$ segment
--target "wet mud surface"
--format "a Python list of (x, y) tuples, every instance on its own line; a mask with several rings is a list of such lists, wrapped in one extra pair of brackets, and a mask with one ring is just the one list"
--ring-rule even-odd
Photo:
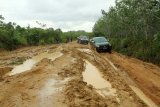
[[(133, 77), (137, 74), (131, 71), (124, 70), (124, 67), (120, 64), (119, 60), (116, 60), (116, 53), (109, 54), (107, 53), (98, 53), (90, 49), (88, 45), (81, 45), (74, 43), (67, 44), (53, 45), (33, 47), (28, 47), (16, 50), (12, 52), (1, 52), (0, 55), (0, 107), (158, 107), (158, 101), (154, 99), (141, 88), (140, 85), (145, 85), (140, 82), (136, 83), (140, 78), (138, 77), (137, 81)], [(159, 77), (159, 72), (153, 70), (154, 74), (153, 75), (158, 75), (156, 78), (157, 82), (153, 81), (155, 80), (151, 78), (148, 79), (153, 82), (148, 86), (152, 87), (152, 83), (156, 88), (156, 90), (160, 90), (158, 83), (160, 81)], [(152, 71), (148, 71), (146, 72), (152, 73)], [(149, 67), (146, 64), (145, 67)], [(155, 90), (153, 86), (153, 92)], [(157, 99), (158, 97), (158, 91), (157, 93)], [(158, 67), (155, 69), (159, 69)]]

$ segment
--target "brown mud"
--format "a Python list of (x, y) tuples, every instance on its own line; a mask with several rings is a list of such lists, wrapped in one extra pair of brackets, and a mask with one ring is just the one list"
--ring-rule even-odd
[[(149, 100), (148, 101), (157, 103), (153, 106), (158, 107), (159, 85), (160, 80), (159, 77), (159, 72), (154, 69), (159, 69), (159, 67), (148, 65), (148, 64), (137, 66), (137, 70), (144, 69), (144, 65), (148, 71), (146, 71), (150, 74), (150, 78), (144, 78), (143, 83), (140, 81), (143, 74), (136, 73), (136, 68), (134, 68), (135, 71), (129, 68), (133, 65), (133, 61), (126, 57), (126, 59), (131, 65), (126, 69), (120, 58), (117, 58), (118, 54), (116, 53), (111, 54), (103, 53), (98, 53), (94, 51), (90, 50), (89, 45), (80, 45), (74, 42), (67, 44), (53, 45), (33, 47), (27, 47), (23, 48), (10, 52), (1, 52), (0, 55), (0, 107), (146, 107), (151, 106), (144, 97), (141, 98), (137, 93), (144, 93)], [(28, 69), (24, 68), (30, 64), (25, 64), (28, 60), (32, 60), (37, 61)], [(23, 72), (18, 68), (15, 74), (13, 72), (18, 66), (22, 66)], [(137, 92), (133, 90), (131, 86), (137, 87)], [(152, 95), (148, 94), (148, 90), (152, 90)], [(148, 85), (144, 85), (145, 82), (150, 82)], [(147, 92), (141, 87), (146, 87)], [(12, 73), (12, 75), (8, 74)]]

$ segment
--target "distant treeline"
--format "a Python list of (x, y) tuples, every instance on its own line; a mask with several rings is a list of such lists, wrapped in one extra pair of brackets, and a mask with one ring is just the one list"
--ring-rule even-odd
[(145, 61), (154, 62), (152, 63), (160, 64), (160, 0), (116, 0), (116, 4), (115, 6), (110, 8), (111, 9), (107, 12), (106, 13), (103, 9), (102, 11), (102, 15), (103, 15), (96, 23), (93, 29), (94, 35), (102, 35), (108, 37), (113, 46), (113, 49), (126, 55), (136, 57)]
[(4, 19), (1, 14), (0, 17), (0, 48), (2, 48), (8, 50), (13, 50), (20, 47), (34, 45), (42, 45), (51, 44), (64, 43), (69, 42), (75, 40), (78, 36), (83, 35), (90, 35), (92, 34), (84, 31), (76, 31), (62, 32), (62, 30), (60, 29), (56, 29), (56, 30), (52, 28), (45, 29), (39, 28), (30, 28), (29, 26), (26, 28), (20, 26), (15, 23), (10, 22), (8, 23), (4, 23)]

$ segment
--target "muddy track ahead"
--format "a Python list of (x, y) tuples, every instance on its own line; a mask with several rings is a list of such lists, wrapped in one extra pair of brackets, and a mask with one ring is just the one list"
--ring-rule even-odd
[[(160, 88), (158, 83), (160, 81), (159, 77), (159, 72), (154, 71), (153, 75), (157, 75), (156, 80), (159, 81), (155, 83), (151, 76), (152, 82), (156, 88), (157, 89), (153, 88), (154, 92), (149, 92), (151, 88), (147, 88), (148, 91), (143, 90), (144, 85), (140, 82), (136, 82), (141, 78), (137, 77), (137, 79), (134, 78), (135, 74), (124, 67), (121, 64), (120, 60), (116, 60), (117, 53), (110, 54), (104, 53), (97, 53), (93, 51), (86, 45), (81, 45), (74, 43), (69, 44), (53, 45), (49, 46), (29, 47), (21, 49), (11, 52), (5, 52), (0, 53), (0, 107), (149, 107), (158, 107), (159, 102), (159, 95), (158, 91)], [(144, 97), (139, 96), (144, 94), (143, 92), (148, 96)], [(142, 89), (142, 93), (138, 94)], [(135, 88), (140, 91), (134, 90)], [(156, 69), (160, 69), (157, 66)], [(155, 68), (155, 66), (152, 67)]]
[[(149, 97), (158, 105), (160, 105), (160, 72), (160, 68), (157, 66), (150, 63), (148, 63), (141, 61), (137, 59), (127, 57), (123, 55), (119, 54), (115, 52), (112, 54), (103, 54), (102, 52), (101, 56), (106, 58), (110, 60), (116, 66), (117, 70), (122, 76), (126, 81), (128, 84), (133, 86), (138, 87)], [(130, 77), (129, 79), (125, 77)]]

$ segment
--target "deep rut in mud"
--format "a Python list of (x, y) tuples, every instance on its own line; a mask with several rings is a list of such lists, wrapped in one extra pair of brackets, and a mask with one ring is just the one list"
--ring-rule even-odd
[[(26, 53), (31, 56), (23, 59), (25, 59), (21, 64), (16, 65), (11, 63), (16, 57), (13, 55), (5, 55), (4, 59), (0, 57), (3, 62), (3, 66), (0, 70), (0, 88), (0, 103), (1, 107), (108, 107), (138, 107), (157, 106), (155, 105), (150, 105), (146, 102), (140, 99), (137, 95), (139, 91), (136, 93), (133, 91), (131, 85), (135, 84), (129, 76), (126, 75), (128, 79), (126, 80), (123, 74), (110, 60), (105, 58), (103, 54), (99, 54), (89, 49), (87, 45), (79, 45), (75, 43), (71, 43), (69, 44), (57, 45), (42, 47), (37, 47), (21, 49), (13, 52), (13, 54), (17, 53), (16, 54), (22, 57), (26, 57)], [(133, 82), (132, 84), (129, 84), (128, 80)]]

